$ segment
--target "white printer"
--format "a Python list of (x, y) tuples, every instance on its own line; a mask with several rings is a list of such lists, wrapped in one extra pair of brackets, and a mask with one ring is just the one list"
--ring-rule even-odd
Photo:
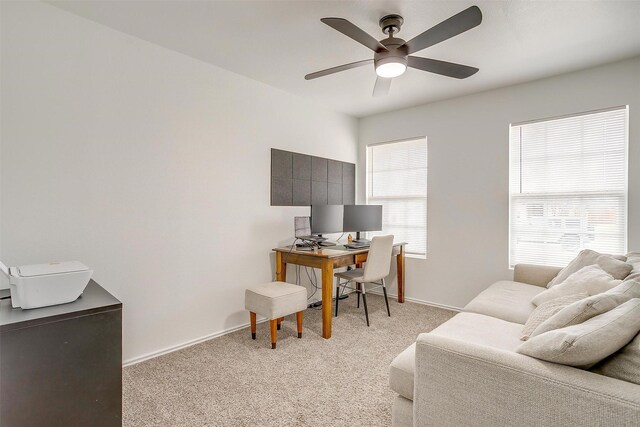
[(13, 308), (30, 309), (73, 302), (82, 294), (92, 275), (93, 271), (78, 261), (54, 262), (46, 264), (28, 265), (8, 268), (0, 261), (0, 271), (9, 279), (11, 298)]

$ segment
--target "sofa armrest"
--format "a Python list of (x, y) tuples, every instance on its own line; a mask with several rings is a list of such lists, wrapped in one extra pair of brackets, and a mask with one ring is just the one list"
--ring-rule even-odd
[(546, 362), (513, 352), (475, 344), (427, 333), (419, 336), (417, 341), (414, 395), (414, 426), (456, 426), (467, 425), (484, 426), (507, 425), (556, 425), (571, 426), (640, 425), (640, 386), (575, 368)]
[(562, 268), (558, 267), (544, 266), (528, 264), (517, 264), (514, 268), (514, 281), (544, 287), (554, 278), (555, 278)]

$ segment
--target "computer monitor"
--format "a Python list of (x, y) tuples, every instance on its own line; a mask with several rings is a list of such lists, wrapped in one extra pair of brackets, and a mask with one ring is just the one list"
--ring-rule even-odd
[(360, 232), (365, 231), (380, 231), (382, 228), (382, 205), (345, 205), (344, 208), (343, 231), (356, 231), (356, 240), (360, 240)]
[(314, 234), (335, 233), (342, 232), (343, 228), (343, 205), (311, 205), (311, 232)]

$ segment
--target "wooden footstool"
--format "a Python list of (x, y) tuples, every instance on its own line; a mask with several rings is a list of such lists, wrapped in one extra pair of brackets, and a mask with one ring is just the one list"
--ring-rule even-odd
[(291, 284), (284, 282), (271, 282), (245, 290), (245, 307), (250, 313), (251, 329), (252, 339), (256, 339), (256, 314), (263, 316), (270, 320), (272, 350), (276, 348), (277, 334), (276, 330), (280, 330), (280, 325), (285, 316), (296, 313), (297, 317), (297, 324), (298, 338), (302, 338), (302, 330), (303, 312), (307, 307), (307, 291), (305, 287)]

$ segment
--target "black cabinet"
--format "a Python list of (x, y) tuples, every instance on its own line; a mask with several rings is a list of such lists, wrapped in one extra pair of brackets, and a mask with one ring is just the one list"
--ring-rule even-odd
[(122, 304), (92, 279), (87, 286), (82, 296), (73, 303), (28, 310), (12, 309), (10, 299), (0, 300), (0, 423), (1, 427), (52, 426), (120, 426), (122, 421)]

